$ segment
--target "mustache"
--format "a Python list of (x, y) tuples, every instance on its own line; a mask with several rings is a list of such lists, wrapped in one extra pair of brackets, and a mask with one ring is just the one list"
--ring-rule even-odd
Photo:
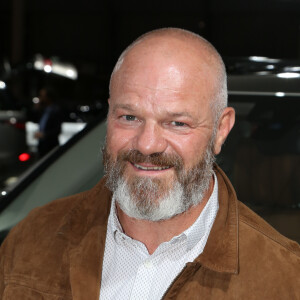
[(170, 166), (168, 167), (173, 167), (177, 170), (181, 170), (183, 167), (183, 162), (182, 158), (178, 155), (177, 154), (157, 153), (153, 153), (149, 155), (145, 155), (140, 152), (140, 151), (132, 149), (127, 151), (121, 152), (118, 156), (118, 160), (123, 161), (127, 161), (134, 164), (144, 163), (148, 163), (159, 167)]

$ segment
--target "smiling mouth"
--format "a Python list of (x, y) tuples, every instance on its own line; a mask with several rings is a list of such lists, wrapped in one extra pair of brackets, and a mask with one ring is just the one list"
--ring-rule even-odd
[(133, 163), (133, 166), (137, 168), (138, 169), (146, 171), (158, 171), (165, 170), (171, 168), (170, 166), (142, 166), (138, 164)]

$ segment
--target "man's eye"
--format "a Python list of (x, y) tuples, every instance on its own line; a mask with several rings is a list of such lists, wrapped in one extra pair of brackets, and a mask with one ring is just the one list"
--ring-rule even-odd
[(136, 119), (136, 117), (132, 115), (126, 115), (122, 116), (123, 119), (127, 121), (135, 121)]
[(171, 121), (171, 124), (177, 127), (182, 127), (186, 126), (186, 123), (177, 121), (173, 121), (172, 123)]

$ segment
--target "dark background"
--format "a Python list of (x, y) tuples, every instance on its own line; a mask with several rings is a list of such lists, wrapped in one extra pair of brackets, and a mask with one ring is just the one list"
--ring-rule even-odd
[(127, 45), (144, 32), (161, 27), (180, 27), (193, 31), (202, 35), (215, 45), (222, 56), (247, 56), (251, 55), (293, 59), (300, 58), (300, 0), (206, 0), (178, 1), (174, 0), (146, 1), (130, 0), (126, 1), (104, 0), (73, 1), (69, 0), (1, 0), (0, 5), (0, 25), (1, 31), (0, 56), (8, 58), (13, 65), (31, 58), (35, 53), (40, 53), (47, 57), (55, 55), (78, 65), (84, 72), (96, 74), (101, 78), (107, 79), (118, 56)]

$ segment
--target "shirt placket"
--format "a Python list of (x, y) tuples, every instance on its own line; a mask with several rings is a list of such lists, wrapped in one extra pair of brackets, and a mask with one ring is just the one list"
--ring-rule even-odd
[(137, 271), (130, 298), (131, 300), (150, 299), (151, 287), (152, 287), (153, 279), (155, 275), (155, 265), (153, 260), (150, 256), (144, 260), (139, 266)]

